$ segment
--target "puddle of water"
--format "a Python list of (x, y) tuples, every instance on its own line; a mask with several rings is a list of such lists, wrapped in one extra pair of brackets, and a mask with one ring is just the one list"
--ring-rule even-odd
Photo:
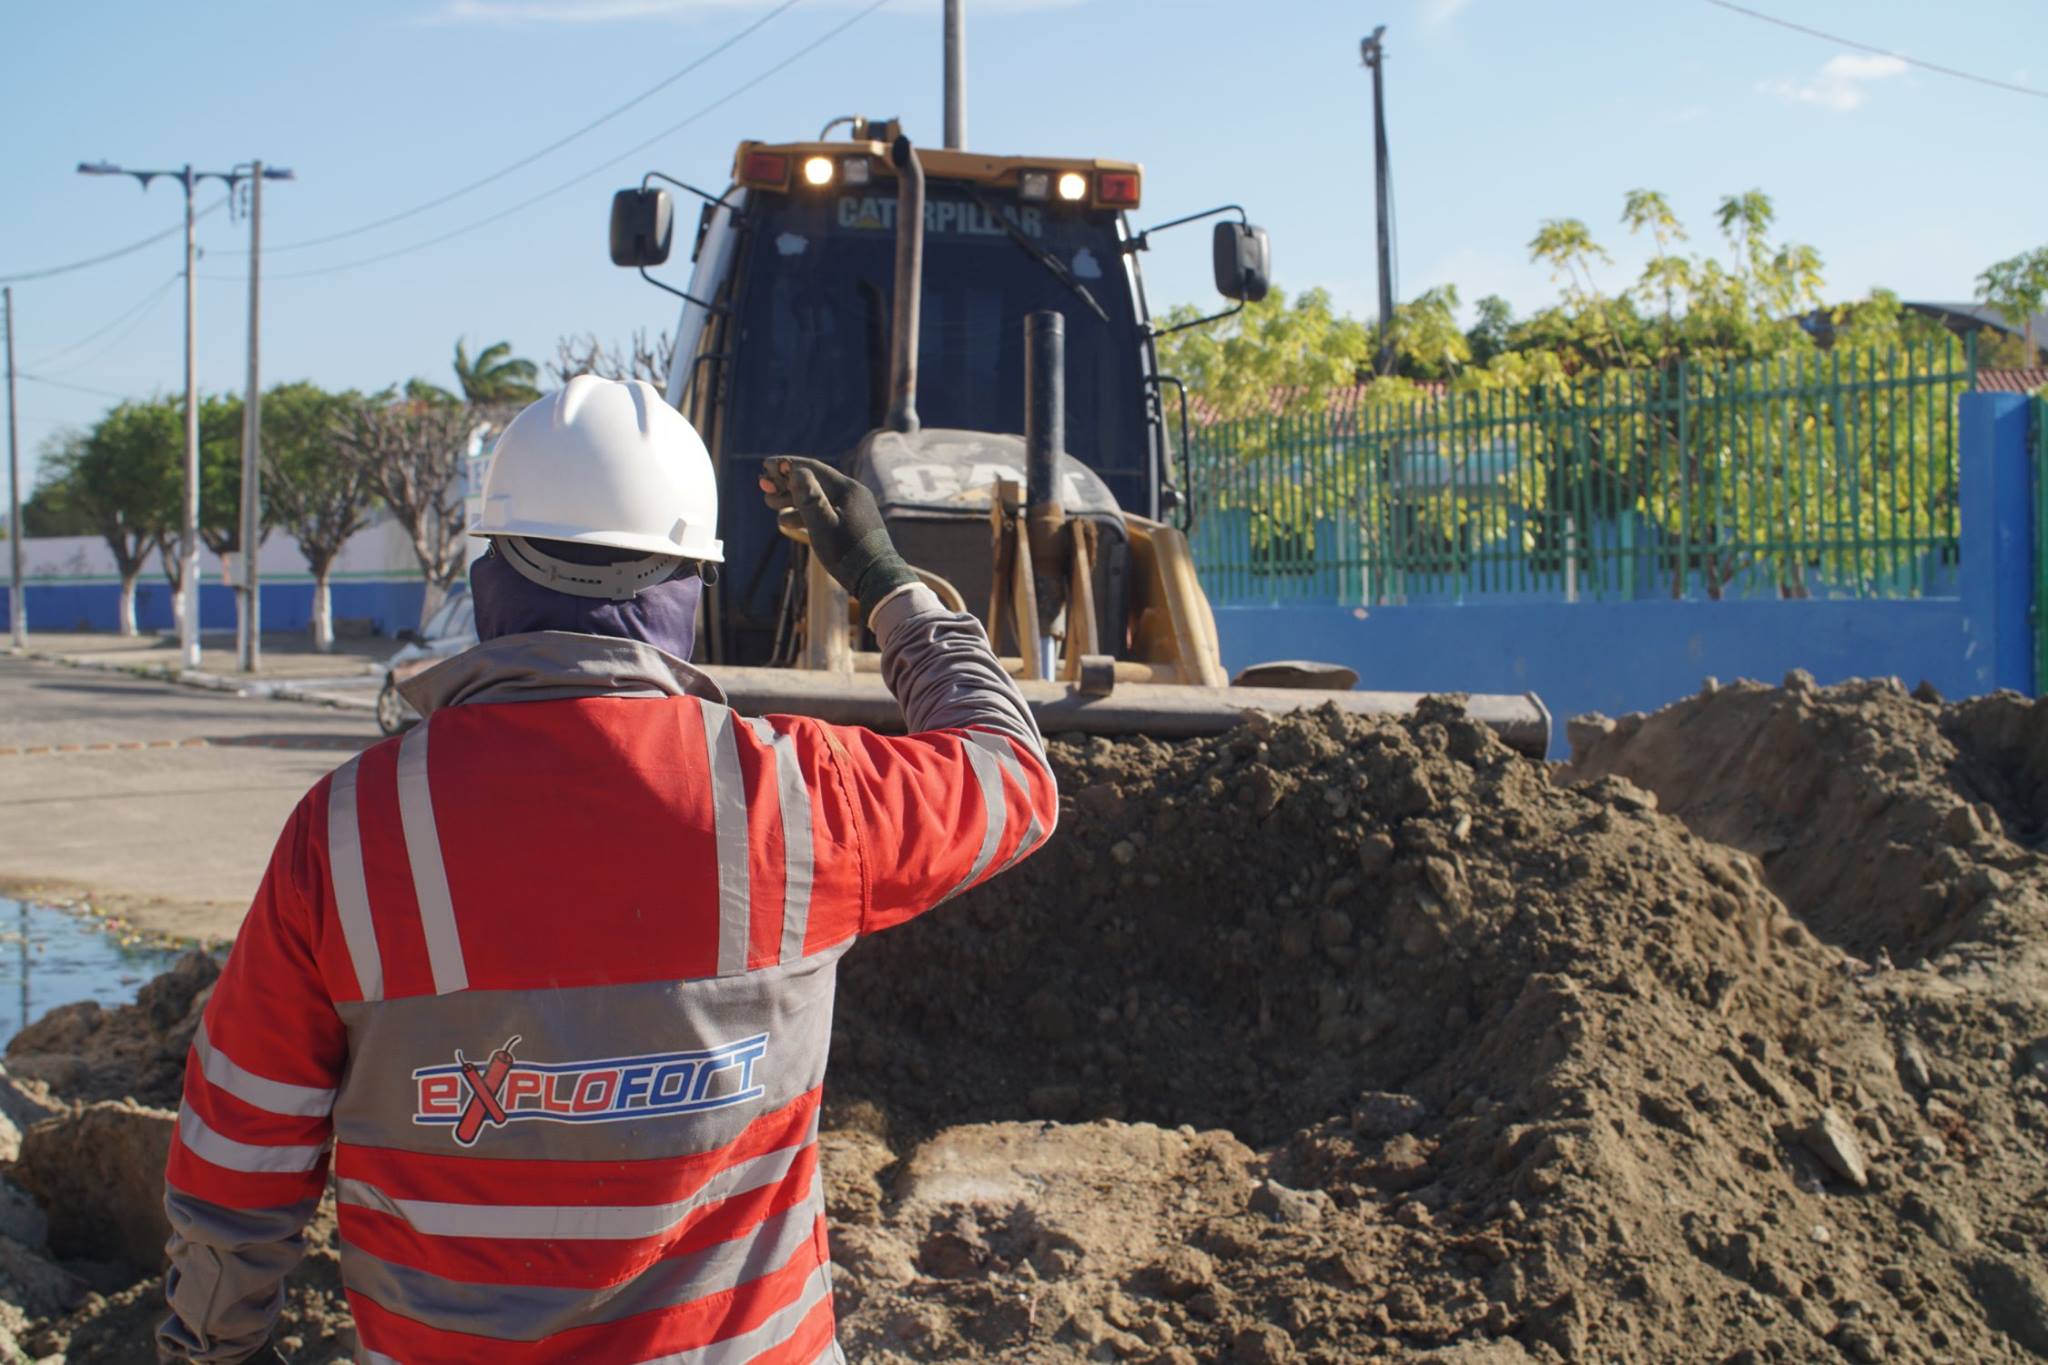
[(141, 938), (115, 920), (0, 897), (0, 1047), (30, 1023), (55, 1007), (91, 999), (108, 1008), (132, 1002), (140, 986), (169, 967), (185, 950)]

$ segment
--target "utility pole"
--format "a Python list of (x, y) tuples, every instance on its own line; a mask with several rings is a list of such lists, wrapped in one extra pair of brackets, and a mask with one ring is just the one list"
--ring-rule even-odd
[(243, 598), (244, 609), (240, 617), (240, 669), (253, 674), (260, 668), (260, 545), (262, 529), (261, 477), (260, 286), (262, 187), (265, 180), (294, 180), (291, 170), (266, 167), (260, 159), (250, 163), (250, 271), (248, 369), (243, 448), (241, 516), (238, 542), (242, 548), (244, 564)]
[(1371, 72), (1373, 101), (1374, 169), (1380, 346), (1376, 363), (1376, 372), (1384, 376), (1392, 371), (1392, 331), (1394, 311), (1394, 284), (1392, 273), (1391, 183), (1384, 111), (1382, 70), (1384, 55), (1382, 39), (1386, 27), (1382, 24), (1360, 43), (1363, 63)]
[(4, 301), (5, 323), (5, 353), (8, 403), (8, 441), (10, 506), (8, 528), (10, 559), (10, 619), (12, 643), (16, 650), (26, 649), (26, 607), (23, 577), (23, 534), (20, 489), (14, 346), (14, 320), (11, 286), (0, 290), (0, 301)]
[[(201, 663), (199, 636), (199, 532), (200, 480), (195, 346), (196, 340), (196, 246), (194, 190), (197, 183), (210, 177), (225, 182), (231, 195), (239, 182), (251, 174), (240, 167), (226, 172), (196, 171), (189, 162), (178, 170), (136, 170), (103, 161), (78, 164), (80, 175), (126, 175), (135, 178), (146, 192), (153, 178), (177, 180), (183, 190), (185, 210), (185, 448), (183, 502), (180, 542), (180, 650), (183, 669), (197, 670)], [(290, 171), (261, 172), (271, 178), (289, 178)]]
[(962, 12), (963, 0), (945, 0), (943, 24), (944, 58), (944, 147), (948, 149), (964, 149), (966, 136), (964, 101), (964, 24)]

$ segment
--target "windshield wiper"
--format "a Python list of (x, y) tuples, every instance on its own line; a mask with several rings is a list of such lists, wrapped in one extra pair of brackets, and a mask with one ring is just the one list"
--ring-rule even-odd
[(1009, 217), (977, 191), (970, 191), (970, 199), (1004, 230), (1009, 239), (1068, 288), (1105, 324), (1111, 322), (1108, 313), (1073, 273), (1068, 266), (1036, 243)]

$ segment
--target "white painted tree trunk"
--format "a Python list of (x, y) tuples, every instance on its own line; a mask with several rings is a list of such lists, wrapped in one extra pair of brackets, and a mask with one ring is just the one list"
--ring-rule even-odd
[(324, 569), (315, 575), (311, 616), (311, 629), (316, 652), (327, 653), (333, 650), (334, 640), (332, 606), (328, 572)]
[(125, 574), (121, 579), (117, 612), (117, 631), (120, 636), (133, 637), (138, 634), (135, 602), (139, 570)]
[(439, 609), (450, 595), (448, 589), (430, 579), (426, 582), (420, 617), (415, 627), (423, 627)]

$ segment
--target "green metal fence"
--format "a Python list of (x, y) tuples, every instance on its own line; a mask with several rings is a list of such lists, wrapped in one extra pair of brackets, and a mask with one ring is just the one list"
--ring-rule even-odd
[(1952, 594), (1957, 542), (1957, 397), (1973, 383), (1973, 351), (1957, 343), (1901, 349), (1844, 349), (1713, 369), (1684, 365), (1529, 391), (1485, 390), (1375, 401), (1371, 389), (1356, 409), (1218, 423), (1198, 430), (1188, 453), (1191, 543), (1211, 598), (1225, 603), (1306, 600), (1365, 603), (1752, 596), (1936, 596)]

